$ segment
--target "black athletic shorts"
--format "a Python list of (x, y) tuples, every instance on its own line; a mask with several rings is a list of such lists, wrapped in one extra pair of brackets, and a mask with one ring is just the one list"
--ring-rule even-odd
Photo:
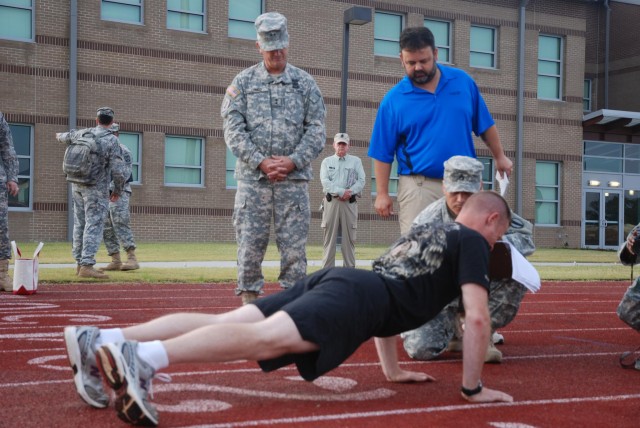
[(292, 288), (258, 299), (254, 303), (261, 311), (267, 317), (280, 310), (285, 311), (293, 320), (303, 339), (319, 345), (319, 351), (303, 354), (291, 354), (268, 360), (258, 362), (264, 372), (272, 371), (295, 362), (301, 376), (310, 382), (337, 367), (343, 362), (363, 343), (383, 330), (389, 316), (389, 296), (383, 279), (370, 271), (348, 268), (325, 268), (297, 282)]

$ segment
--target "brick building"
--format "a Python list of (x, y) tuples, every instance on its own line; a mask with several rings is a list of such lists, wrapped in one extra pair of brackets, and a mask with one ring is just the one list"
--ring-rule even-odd
[[(0, 0), (0, 107), (11, 124), (21, 163), (21, 193), (11, 202), (10, 225), (12, 239), (54, 241), (67, 240), (70, 231), (69, 188), (60, 169), (64, 148), (53, 135), (70, 127), (92, 126), (97, 106), (111, 105), (121, 126), (121, 139), (133, 150), (136, 164), (131, 207), (133, 229), (139, 241), (234, 241), (231, 219), (235, 191), (234, 160), (223, 140), (220, 107), (225, 89), (239, 71), (259, 61), (252, 22), (261, 12), (278, 11), (289, 17), (289, 61), (314, 75), (326, 100), (328, 137), (338, 131), (341, 99), (343, 12), (354, 6), (372, 8), (372, 23), (350, 26), (347, 129), (352, 139), (352, 153), (362, 158), (369, 177), (360, 204), (358, 242), (388, 244), (399, 234), (397, 219), (382, 220), (374, 212), (375, 182), (370, 159), (365, 154), (380, 99), (404, 75), (397, 56), (399, 33), (403, 27), (426, 25), (435, 32), (440, 61), (464, 69), (474, 77), (495, 119), (506, 151), (516, 166), (507, 198), (517, 212), (535, 223), (535, 240), (539, 247), (560, 246), (610, 248), (606, 241), (594, 244), (583, 169), (585, 139), (597, 140), (595, 162), (608, 161), (608, 140), (631, 152), (639, 141), (634, 119), (624, 120), (640, 109), (638, 80), (640, 62), (635, 25), (640, 17), (640, 1), (574, 0), (387, 0), (205, 0), (192, 2), (135, 0), (23, 0), (19, 2)], [(617, 244), (623, 237), (623, 226), (640, 221), (638, 210), (626, 209), (627, 199), (619, 197), (618, 229), (604, 231)], [(319, 207), (322, 195), (318, 176), (321, 159), (332, 153), (331, 140), (314, 164), (315, 180), (310, 184), (312, 207)], [(486, 164), (486, 187), (494, 186), (490, 153), (478, 139), (477, 154)], [(309, 242), (321, 243), (320, 212), (313, 210)], [(609, 120), (611, 110), (619, 115)]]

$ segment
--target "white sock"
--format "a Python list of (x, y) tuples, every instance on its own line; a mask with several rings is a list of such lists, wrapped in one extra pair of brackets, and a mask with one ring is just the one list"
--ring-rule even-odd
[(111, 329), (100, 329), (100, 334), (96, 341), (96, 349), (103, 345), (107, 343), (114, 343), (126, 341), (121, 328), (113, 328)]
[(152, 367), (156, 371), (168, 367), (169, 361), (167, 353), (160, 340), (154, 340), (156, 341), (144, 342), (140, 342), (138, 345), (137, 352), (138, 356)]

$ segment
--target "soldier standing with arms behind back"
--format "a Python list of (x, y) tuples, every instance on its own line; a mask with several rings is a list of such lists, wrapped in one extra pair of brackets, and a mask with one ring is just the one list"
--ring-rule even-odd
[(325, 108), (321, 93), (315, 81), (308, 73), (287, 63), (289, 41), (286, 18), (279, 13), (271, 12), (260, 15), (255, 22), (258, 38), (256, 44), (264, 61), (240, 72), (227, 89), (221, 109), (226, 144), (237, 158), (235, 173), (237, 183), (233, 219), (238, 245), (238, 287), (235, 292), (241, 296), (243, 305), (257, 299), (265, 283), (261, 265), (268, 245), (270, 224), (273, 217), (277, 246), (281, 257), (279, 281), (282, 288), (290, 288), (296, 281), (305, 277), (307, 264), (306, 245), (310, 220), (310, 208), (308, 181), (313, 178), (311, 163), (321, 152), (326, 141), (325, 124)]
[(13, 291), (13, 284), (11, 279), (8, 274), (9, 265), (9, 261), (11, 257), (11, 248), (8, 231), (8, 195), (17, 196), (19, 189), (17, 183), (19, 166), (13, 143), (12, 135), (8, 124), (0, 111), (0, 285), (0, 290), (9, 291)]
[[(94, 134), (96, 144), (96, 152), (91, 154), (91, 170), (90, 177), (85, 180), (78, 180), (67, 175), (67, 181), (72, 183), (74, 217), (73, 243), (72, 254), (77, 263), (77, 273), (79, 277), (108, 279), (108, 275), (94, 269), (96, 253), (103, 238), (103, 231), (105, 219), (108, 213), (108, 201), (116, 201), (123, 191), (123, 187), (126, 180), (124, 163), (118, 139), (109, 129), (114, 120), (114, 110), (108, 107), (102, 107), (97, 110), (96, 127), (87, 129), (56, 134), (58, 141), (69, 144), (80, 134), (85, 135)], [(109, 184), (112, 179), (115, 188), (110, 197), (109, 193)]]
[(323, 268), (335, 266), (335, 258), (338, 230), (341, 229), (341, 249), (343, 257), (343, 267), (355, 267), (355, 247), (358, 213), (356, 197), (360, 195), (365, 185), (365, 173), (360, 158), (348, 154), (351, 139), (347, 133), (339, 133), (335, 135), (333, 146), (336, 154), (325, 158), (321, 164), (320, 177), (322, 183), (324, 196), (322, 209), (323, 247), (323, 259), (322, 264)]
[[(130, 183), (133, 179), (132, 174), (132, 156), (130, 150), (124, 144), (120, 143), (120, 147), (126, 167), (125, 175), (127, 178), (123, 191), (118, 200), (109, 202), (109, 212), (106, 219), (103, 235), (105, 245), (107, 252), (111, 258), (111, 262), (105, 267), (99, 270), (104, 271), (116, 271), (120, 270), (124, 271), (140, 269), (135, 252), (136, 246), (133, 234), (130, 225), (130, 198), (132, 191)], [(113, 123), (110, 128), (114, 135), (119, 138), (119, 124)], [(120, 245), (124, 248), (127, 254), (127, 261), (122, 263), (120, 255)], [(110, 182), (110, 193), (113, 192), (114, 186), (113, 182)]]

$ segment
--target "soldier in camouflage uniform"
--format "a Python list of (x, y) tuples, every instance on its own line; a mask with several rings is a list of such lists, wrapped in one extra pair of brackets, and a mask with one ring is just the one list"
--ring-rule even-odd
[[(445, 169), (443, 183), (444, 197), (432, 203), (419, 214), (414, 221), (414, 226), (434, 222), (453, 222), (469, 196), (481, 190), (483, 165), (475, 159), (464, 156), (454, 156), (444, 163)], [(455, 300), (444, 308), (435, 318), (419, 328), (402, 334), (405, 349), (412, 358), (420, 360), (431, 360), (446, 350), (461, 351), (460, 301)], [(505, 326), (514, 319), (527, 289), (524, 285), (512, 279), (491, 280), (489, 299), (489, 306), (493, 331)], [(532, 239), (532, 224), (513, 212), (511, 224), (503, 238), (525, 256), (532, 254), (536, 249)], [(485, 357), (485, 362), (500, 363), (503, 355), (496, 347), (491, 339)]]
[(0, 114), (0, 291), (13, 291), (13, 285), (12, 281), (8, 274), (9, 262), (11, 255), (11, 247), (9, 239), (8, 222), (8, 195), (17, 196), (19, 191), (18, 184), (18, 171), (19, 167), (17, 158), (9, 125), (6, 121), (1, 111)]
[[(626, 291), (617, 308), (617, 314), (620, 319), (637, 331), (640, 331), (640, 277), (637, 277)], [(621, 263), (626, 266), (633, 266), (637, 264), (638, 251), (640, 253), (640, 239), (637, 238), (640, 233), (640, 224), (634, 227), (620, 247), (618, 251), (618, 256)], [(640, 370), (640, 359), (637, 359), (634, 364), (635, 370)]]
[[(96, 127), (90, 130), (97, 136), (98, 154), (98, 160), (101, 166), (94, 185), (72, 183), (74, 219), (72, 254), (77, 263), (77, 273), (79, 277), (107, 279), (109, 275), (94, 269), (96, 253), (103, 238), (103, 231), (105, 219), (108, 213), (108, 207), (109, 201), (116, 201), (122, 193), (125, 182), (128, 177), (118, 138), (109, 130), (114, 118), (114, 111), (108, 107), (102, 107), (97, 110)], [(71, 131), (56, 134), (58, 141), (69, 144), (75, 133), (80, 131)], [(112, 180), (114, 185), (113, 193), (109, 194), (109, 185)]]
[[(111, 262), (106, 266), (99, 270), (104, 271), (114, 271), (121, 270), (126, 271), (140, 269), (135, 252), (136, 246), (133, 234), (130, 225), (130, 213), (129, 204), (132, 191), (130, 183), (132, 180), (132, 156), (130, 150), (124, 144), (120, 143), (120, 147), (126, 167), (125, 174), (128, 178), (125, 184), (124, 190), (116, 202), (109, 201), (109, 212), (106, 218), (103, 235), (105, 245), (107, 252), (111, 258)], [(113, 123), (110, 128), (114, 135), (119, 137), (119, 124)], [(127, 261), (123, 264), (120, 255), (120, 245), (127, 253)], [(114, 186), (113, 181), (110, 184), (110, 193), (113, 192)]]
[(264, 282), (261, 266), (268, 243), (271, 218), (274, 222), (276, 241), (281, 257), (279, 280), (281, 287), (288, 288), (306, 275), (306, 244), (310, 219), (310, 207), (308, 182), (312, 177), (311, 162), (319, 155), (326, 141), (325, 120), (326, 113), (321, 93), (315, 81), (308, 73), (287, 63), (288, 32), (286, 18), (278, 13), (266, 13), (256, 18), (255, 25), (258, 36), (257, 46), (263, 58), (262, 62), (240, 72), (227, 89), (221, 109), (226, 144), (237, 158), (235, 177), (238, 183), (235, 199), (233, 219), (238, 245), (238, 286), (236, 291), (245, 304), (255, 299), (261, 292)]

